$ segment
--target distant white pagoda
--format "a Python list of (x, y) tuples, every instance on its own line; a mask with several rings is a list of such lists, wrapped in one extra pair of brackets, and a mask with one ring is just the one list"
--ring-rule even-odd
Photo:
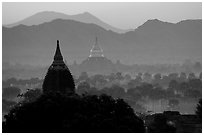
[(89, 57), (104, 57), (103, 51), (99, 45), (98, 44), (98, 40), (96, 36), (95, 43), (90, 51), (90, 53)]

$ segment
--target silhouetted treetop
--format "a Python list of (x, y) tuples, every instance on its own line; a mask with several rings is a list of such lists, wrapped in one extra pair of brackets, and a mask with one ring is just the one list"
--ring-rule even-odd
[(201, 122), (202, 122), (202, 99), (199, 99), (199, 101), (196, 108), (196, 113)]
[(55, 92), (51, 93), (47, 93), (40, 96), (36, 101), (32, 102), (26, 102), (20, 103), (13, 108), (8, 115), (5, 116), (6, 121), (3, 124), (3, 132), (23, 132), (34, 133), (45, 132), (49, 133), (60, 132), (123, 132), (144, 132), (144, 124), (142, 120), (135, 115), (133, 109), (125, 102), (121, 99), (116, 100), (109, 96), (105, 95), (98, 96), (94, 95), (86, 95), (80, 96), (73, 94), (63, 94), (60, 92)]

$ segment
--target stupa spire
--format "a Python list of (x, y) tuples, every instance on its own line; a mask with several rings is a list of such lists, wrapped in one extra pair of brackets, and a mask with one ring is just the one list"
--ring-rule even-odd
[(90, 56), (88, 57), (104, 57), (103, 52), (103, 51), (98, 44), (98, 39), (97, 36), (95, 39), (95, 43), (90, 51)]
[(96, 35), (95, 42), (95, 46), (98, 45), (98, 39)]
[(54, 61), (62, 61), (63, 59), (60, 49), (59, 44), (59, 40), (57, 40), (57, 46), (54, 58)]

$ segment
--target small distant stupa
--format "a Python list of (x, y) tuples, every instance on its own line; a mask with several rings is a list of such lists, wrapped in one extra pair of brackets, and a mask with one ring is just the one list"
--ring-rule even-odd
[(95, 73), (99, 74), (103, 74), (110, 73), (114, 70), (115, 67), (111, 60), (108, 59), (104, 56), (103, 51), (99, 45), (98, 43), (98, 39), (96, 36), (95, 41), (95, 42), (92, 48), (91, 48), (89, 57), (82, 61), (81, 64), (78, 65), (78, 72), (80, 69), (80, 72), (87, 72), (91, 74), (95, 74)]
[(95, 39), (95, 43), (90, 51), (90, 53), (89, 57), (104, 57), (103, 51), (99, 45), (98, 44), (98, 39), (97, 36)]
[(59, 44), (59, 40), (57, 40), (57, 46), (53, 62), (49, 68), (44, 80), (43, 85), (43, 91), (44, 93), (55, 92), (70, 93), (74, 93), (75, 87), (74, 81), (72, 76), (68, 68), (64, 62), (63, 59), (63, 57), (60, 50)]

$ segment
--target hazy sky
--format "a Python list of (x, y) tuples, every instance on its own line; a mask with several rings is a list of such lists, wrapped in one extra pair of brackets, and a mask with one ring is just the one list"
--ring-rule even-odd
[(162, 3), (141, 3), (137, 2), (131, 3), (101, 3), (98, 2), (94, 3), (90, 3), (86, 2), (82, 3), (76, 2), (78, 3), (61, 3), (44, 3), (40, 2), (36, 3), (21, 3), (23, 2), (11, 3), (12, 2), (6, 3), (4, 1), (2, 8), (3, 24), (10, 24), (21, 20), (38, 12), (45, 11), (53, 11), (60, 12), (71, 15), (80, 13), (85, 12), (89, 12), (97, 17), (103, 21), (109, 24), (122, 29), (135, 28), (142, 24), (149, 19), (158, 19), (163, 21), (172, 22), (178, 22), (182, 20), (189, 19), (202, 19), (202, 2), (192, 3), (188, 2), (184, 3), (166, 3), (168, 2)]

